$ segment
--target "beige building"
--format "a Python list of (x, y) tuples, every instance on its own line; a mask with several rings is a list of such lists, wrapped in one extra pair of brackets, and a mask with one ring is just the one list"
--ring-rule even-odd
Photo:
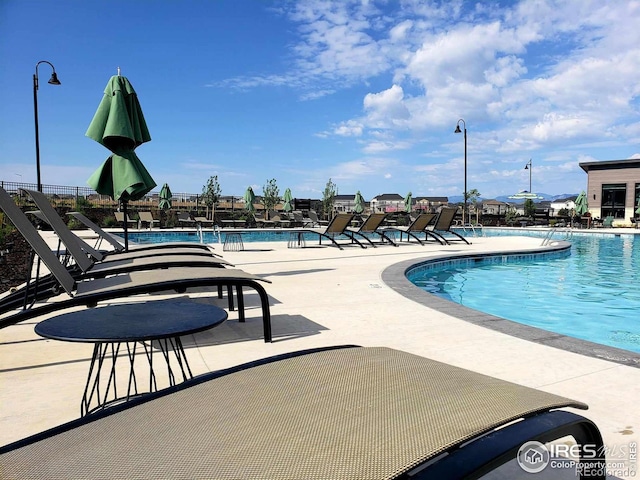
[(640, 158), (635, 159), (589, 162), (583, 162), (578, 165), (588, 174), (587, 187), (587, 195), (589, 211), (593, 217), (602, 218), (612, 216), (621, 223), (629, 223), (631, 218), (640, 216), (634, 212), (640, 202)]

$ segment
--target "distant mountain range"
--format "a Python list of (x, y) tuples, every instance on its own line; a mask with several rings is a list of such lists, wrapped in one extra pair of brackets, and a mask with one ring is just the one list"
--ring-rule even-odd
[[(548, 201), (552, 202), (557, 200), (561, 200), (569, 198), (575, 198), (580, 194), (576, 193), (553, 195), (542, 193), (533, 192), (539, 196), (544, 198), (539, 200), (535, 200), (535, 202)], [(480, 197), (480, 201), (492, 199), (507, 203), (523, 203), (525, 200), (520, 200), (510, 199), (508, 195), (504, 195), (493, 198), (488, 198)], [(450, 203), (454, 203), (463, 202), (463, 195), (453, 196), (448, 197)]]

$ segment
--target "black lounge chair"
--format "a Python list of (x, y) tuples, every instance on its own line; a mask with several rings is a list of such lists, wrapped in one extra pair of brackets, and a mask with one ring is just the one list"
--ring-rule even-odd
[[(399, 242), (402, 242), (403, 235), (407, 235), (407, 242), (410, 242), (412, 238), (422, 245), (430, 239), (430, 238), (444, 245), (446, 242), (442, 237), (429, 230), (428, 227), (436, 218), (436, 214), (430, 213), (421, 213), (411, 223), (408, 227), (403, 227), (398, 226), (392, 227), (387, 227), (387, 230), (399, 232), (400, 236)], [(424, 239), (419, 238), (419, 234), (424, 234)]]
[[(245, 321), (243, 287), (251, 287), (260, 295), (265, 342), (271, 342), (270, 308), (267, 294), (260, 282), (271, 282), (241, 270), (212, 267), (190, 268), (185, 266), (155, 270), (135, 271), (106, 278), (76, 280), (58, 259), (29, 220), (13, 201), (7, 192), (0, 186), (0, 206), (8, 217), (25, 238), (39, 258), (46, 266), (56, 281), (56, 289), (66, 292), (69, 298), (53, 300), (51, 291), (37, 291), (30, 304), (17, 309), (14, 302), (0, 304), (0, 313), (14, 312), (0, 319), (0, 328), (15, 324), (25, 320), (68, 308), (82, 305), (90, 307), (101, 301), (135, 295), (172, 291), (183, 293), (189, 288), (213, 286), (218, 287), (218, 295), (222, 294), (220, 288), (225, 286), (231, 289), (235, 287), (237, 294), (239, 321)], [(37, 300), (44, 298), (51, 299), (47, 303), (33, 304)], [(229, 300), (231, 310), (233, 307), (231, 294)]]
[(208, 226), (212, 226), (214, 225), (214, 221), (202, 216), (193, 217), (196, 224), (196, 226), (204, 227)]
[(49, 202), (45, 195), (39, 191), (23, 190), (30, 195), (40, 210), (33, 213), (50, 225), (66, 248), (66, 252), (71, 256), (81, 271), (84, 278), (94, 278), (136, 270), (158, 268), (167, 268), (173, 266), (233, 266), (229, 262), (207, 250), (182, 247), (176, 247), (172, 249), (154, 250), (138, 252), (134, 250), (106, 256), (92, 247), (70, 230)]
[[(98, 235), (98, 240), (93, 248), (97, 250), (99, 249), (103, 241), (110, 244), (113, 250), (109, 251), (99, 250), (103, 256), (107, 256), (125, 251), (124, 244), (120, 241), (118, 237), (106, 231), (93, 222), (83, 214), (79, 212), (68, 212), (67, 214), (77, 220)], [(202, 251), (206, 254), (210, 254), (213, 250), (207, 243), (186, 242), (169, 242), (139, 245), (129, 243), (129, 252), (134, 251), (139, 257), (143, 251), (149, 253), (149, 255), (154, 255), (165, 254), (160, 250), (169, 249), (174, 249), (177, 247), (187, 248), (193, 250), (189, 253), (194, 254), (198, 251)], [(100, 261), (99, 257), (93, 257)]]
[(530, 474), (514, 465), (519, 459), (526, 468), (544, 467), (544, 452), (550, 453), (544, 445), (571, 435), (584, 455), (576, 460), (575, 469), (585, 478), (606, 479), (603, 439), (596, 424), (566, 408), (587, 409), (581, 402), (505, 381), (390, 348), (331, 347), (281, 355), (200, 376), (170, 388), (123, 403), (0, 448), (0, 464), (6, 478), (173, 478), (233, 480), (245, 478), (321, 480), (330, 479), (475, 479), (494, 472), (498, 478), (510, 478), (500, 466), (512, 467), (528, 478)]
[[(336, 214), (325, 228), (321, 230), (315, 229), (310, 229), (305, 231), (318, 234), (320, 245), (322, 242), (322, 237), (330, 240), (332, 244), (342, 250), (345, 243), (337, 243), (336, 238), (342, 235), (346, 236), (351, 240), (349, 244), (356, 244), (363, 248), (367, 248), (364, 244), (354, 236), (350, 235), (347, 229), (353, 218), (354, 214)], [(306, 230), (298, 230), (298, 232), (303, 232)]]
[[(115, 211), (114, 214), (116, 221), (124, 226), (125, 221), (125, 217), (124, 212)], [(134, 219), (131, 219), (127, 213), (126, 220), (127, 225), (137, 226), (138, 222)]]
[[(371, 213), (358, 228), (349, 228), (345, 229), (344, 234), (352, 238), (357, 235), (367, 241), (370, 246), (374, 247), (378, 244), (383, 244), (387, 243), (394, 246), (399, 246), (379, 227), (381, 227), (387, 215), (386, 213)], [(376, 235), (380, 237), (379, 242), (374, 242), (370, 237)]]
[(139, 217), (139, 223), (138, 225), (140, 229), (146, 224), (149, 229), (153, 229), (154, 225), (160, 226), (160, 220), (154, 219), (152, 213), (149, 211), (142, 211), (138, 213)]
[(177, 217), (179, 224), (184, 228), (185, 226), (194, 227), (196, 226), (196, 221), (192, 218), (190, 214), (186, 212), (178, 212)]
[(468, 240), (461, 235), (451, 229), (457, 211), (457, 207), (443, 207), (438, 214), (434, 224), (431, 233), (440, 237), (447, 244), (459, 241), (468, 244), (472, 244)]

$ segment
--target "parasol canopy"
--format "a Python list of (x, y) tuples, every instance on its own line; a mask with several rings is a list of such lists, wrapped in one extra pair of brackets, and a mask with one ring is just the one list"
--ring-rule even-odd
[(588, 211), (588, 202), (587, 197), (585, 191), (582, 191), (578, 196), (575, 201), (575, 211), (578, 216), (584, 216)]
[(293, 209), (293, 204), (292, 206), (293, 199), (291, 190), (288, 187), (285, 191), (283, 198), (283, 210), (286, 212), (291, 212)]
[(166, 182), (162, 187), (160, 191), (159, 198), (159, 203), (158, 208), (161, 210), (167, 210), (171, 208), (172, 193), (168, 184)]
[(412, 193), (410, 190), (406, 196), (404, 200), (405, 210), (405, 212), (410, 213), (411, 213), (412, 209)]
[[(149, 132), (135, 91), (127, 78), (119, 75), (111, 77), (105, 89), (102, 100), (86, 132), (87, 136), (109, 149), (112, 153), (92, 175), (87, 182), (98, 193), (108, 195), (115, 200), (122, 202), (125, 219), (127, 218), (127, 202), (141, 198), (155, 187), (156, 183), (135, 153), (135, 149), (140, 145), (151, 140)], [(125, 250), (128, 250), (127, 225), (125, 220), (124, 225)]]
[(245, 208), (245, 209), (251, 213), (255, 213), (254, 199), (255, 201), (255, 195), (251, 186), (249, 186), (245, 192), (244, 196)]
[(537, 195), (537, 194), (526, 191), (521, 191), (516, 194), (512, 195), (508, 197), (509, 199), (524, 200), (529, 199), (533, 200), (540, 199), (544, 199), (544, 197)]
[(357, 192), (354, 199), (354, 212), (357, 214), (362, 214), (364, 211), (364, 204), (365, 202), (363, 197), (362, 196), (360, 191), (357, 191)]

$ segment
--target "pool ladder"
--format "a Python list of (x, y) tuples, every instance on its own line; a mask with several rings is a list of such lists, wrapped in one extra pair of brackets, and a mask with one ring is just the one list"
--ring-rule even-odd
[(482, 224), (467, 224), (462, 226), (463, 232), (467, 233), (467, 229), (470, 229), (471, 233), (471, 236), (476, 237), (480, 237), (478, 236), (484, 237), (485, 235), (484, 229)]
[[(214, 224), (212, 230), (213, 236), (217, 239), (217, 243), (222, 243), (221, 240), (221, 234), (220, 229), (218, 225)], [(196, 227), (197, 234), (200, 242), (202, 245), (204, 242), (204, 232), (201, 224), (198, 223)]]
[(542, 246), (550, 245), (554, 240), (553, 238), (556, 232), (561, 232), (565, 233), (565, 237), (559, 240), (567, 241), (571, 239), (574, 231), (570, 228), (552, 228), (546, 234), (542, 241)]

